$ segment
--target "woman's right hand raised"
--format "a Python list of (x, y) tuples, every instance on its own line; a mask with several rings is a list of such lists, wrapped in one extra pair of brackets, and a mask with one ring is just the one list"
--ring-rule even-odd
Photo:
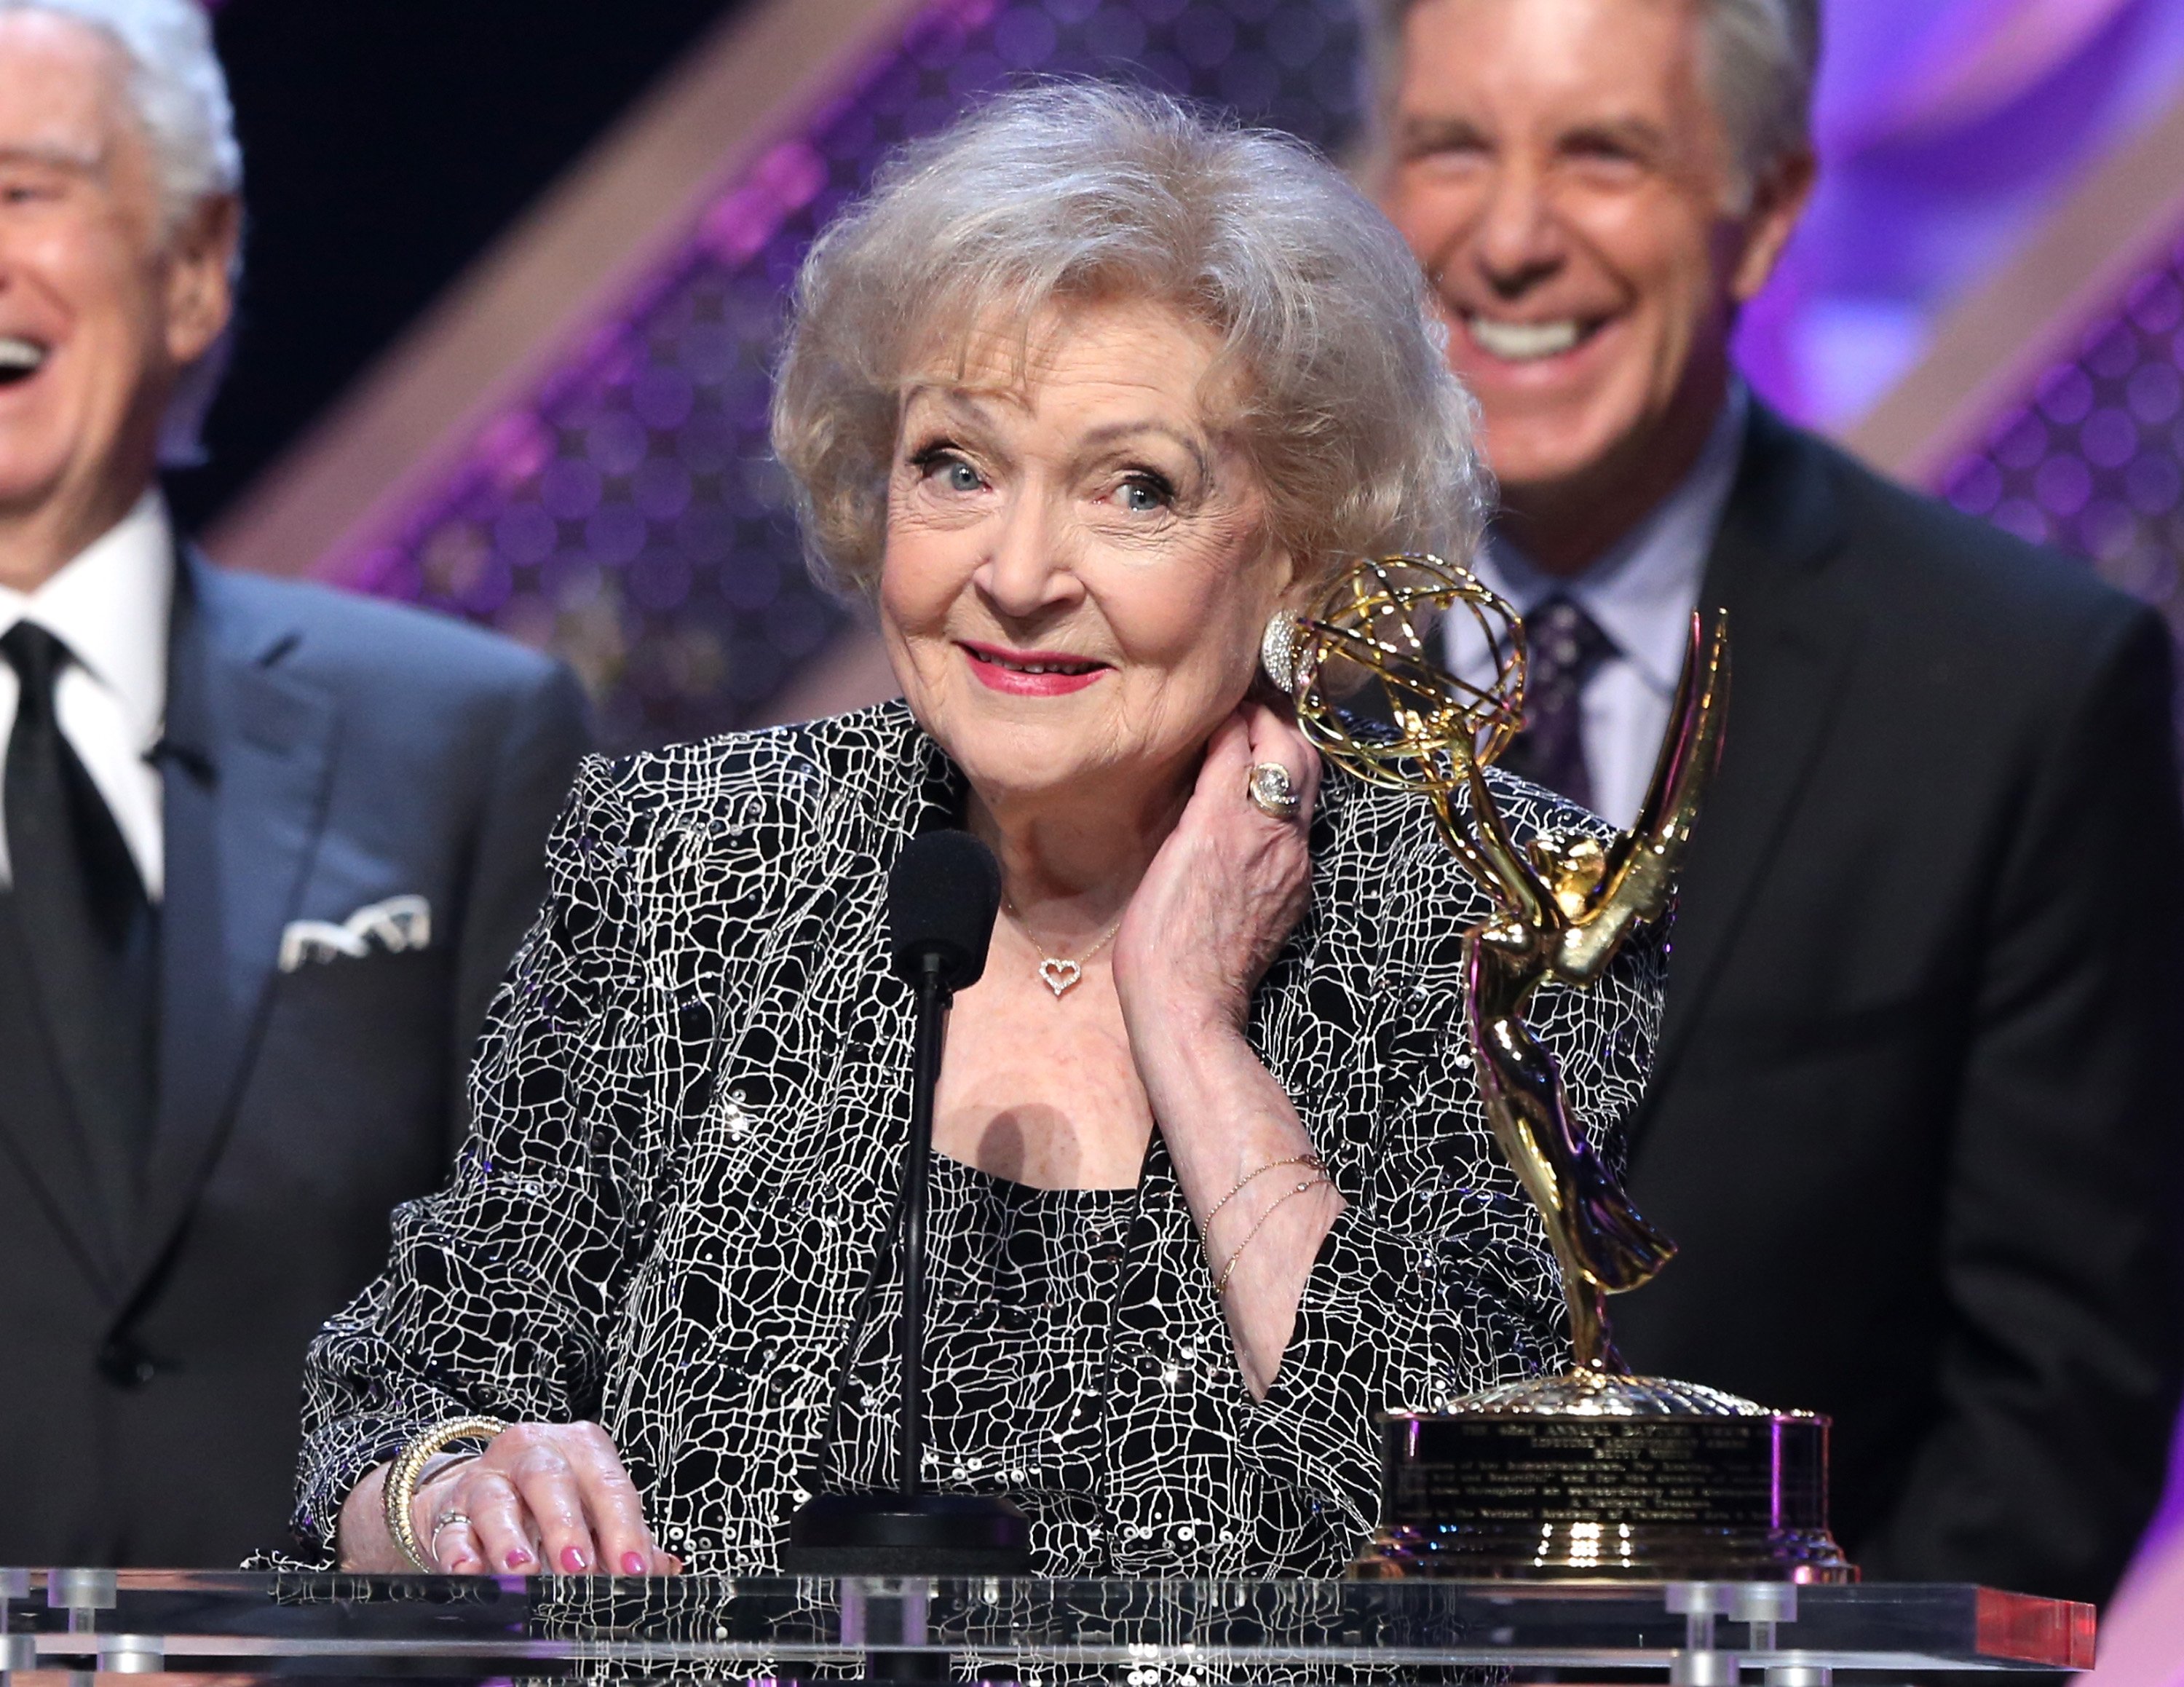
[[(682, 1562), (657, 1545), (644, 1519), (641, 1499), (607, 1433), (596, 1423), (513, 1425), (493, 1438), (482, 1452), (420, 1484), (412, 1504), (412, 1524), (429, 1557), (445, 1573), (680, 1574)], [(375, 1548), (387, 1534), (382, 1509), (385, 1467), (354, 1492), (343, 1517), (343, 1560), (351, 1568), (376, 1568), (377, 1551), (358, 1551), (359, 1534), (370, 1536)], [(389, 1539), (384, 1545), (398, 1561), (400, 1551)]]

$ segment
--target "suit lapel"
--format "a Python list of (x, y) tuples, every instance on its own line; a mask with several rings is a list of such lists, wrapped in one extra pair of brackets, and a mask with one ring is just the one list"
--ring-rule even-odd
[(1862, 621), (1859, 609), (1833, 587), (1825, 566), (1841, 543), (1836, 492), (1821, 454), (1791, 427), (1755, 403), (1738, 476), (1707, 569), (1702, 601), (1729, 612), (1732, 670), (1722, 767), (1701, 815), (1679, 898), (1666, 1013), (1652, 1092), (1658, 1094), (1679, 1057), (1788, 827), (1812, 763), (1825, 741)]
[(301, 635), (292, 626), (250, 615), (208, 565), (186, 555), (176, 594), (163, 760), (167, 882), (161, 917), (160, 1097), (131, 1281), (137, 1283), (158, 1265), (196, 1198), (226, 1131), (265, 1014), (283, 928), (293, 915), (321, 833), (337, 726), (337, 709), (326, 693), (279, 671), (278, 662)]

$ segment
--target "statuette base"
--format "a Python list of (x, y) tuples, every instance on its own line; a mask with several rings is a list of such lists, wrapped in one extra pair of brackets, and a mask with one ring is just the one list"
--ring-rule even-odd
[(1383, 1420), (1384, 1523), (1352, 1573), (1364, 1578), (1708, 1579), (1841, 1583), (1858, 1576), (1829, 1533), (1826, 1516), (1827, 1419), (1809, 1413), (1777, 1411), (1699, 1384), (1582, 1371), (1498, 1387), (1455, 1402), (1448, 1412), (1393, 1415)]

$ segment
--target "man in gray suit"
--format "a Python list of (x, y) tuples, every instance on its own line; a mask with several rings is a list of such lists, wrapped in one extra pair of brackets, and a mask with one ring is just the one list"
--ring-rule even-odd
[(1429, 271), (1506, 501), (1480, 570), (1524, 612), (1534, 637), (1530, 721), (1503, 764), (1629, 823), (1658, 751), (1693, 608), (1728, 608), (1734, 657), (1724, 754), (1685, 875), (1653, 1084), (1633, 1127), (1633, 1193), (1683, 1251), (1654, 1284), (1614, 1304), (1625, 1356), (1638, 1367), (1834, 1416), (1837, 1533), (1870, 1577), (1970, 1579), (2069, 1598), (2105, 1598), (2158, 1496), (2181, 1373), (2174, 1244), (2184, 1103), (2174, 1044), (2184, 1015), (2184, 837), (2170, 723), (2168, 637), (2155, 615), (2069, 564), (1883, 482), (1746, 393), (1730, 359), (1733, 326), (1785, 247), (1814, 174), (1807, 128), (1819, 26), (1817, 0), (1365, 0), (1381, 140), (1378, 191)]
[(543, 838), (585, 740), (584, 707), (566, 670), (506, 643), (422, 614), (217, 570), (175, 542), (155, 478), (163, 448), (187, 443), (231, 310), (241, 171), (223, 77), (194, 0), (0, 0), (0, 1563), (222, 1565), (286, 1538), (304, 1346), (384, 1259), (389, 1208), (437, 1184), (461, 1134), (460, 1080), (486, 1003), (543, 893)]

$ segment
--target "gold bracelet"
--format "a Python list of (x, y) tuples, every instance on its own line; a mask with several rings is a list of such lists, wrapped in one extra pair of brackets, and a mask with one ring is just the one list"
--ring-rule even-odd
[(1215, 1287), (1217, 1300), (1226, 1294), (1234, 1270), (1245, 1252), (1279, 1206), (1314, 1188), (1323, 1186), (1333, 1187), (1332, 1179), (1322, 1174), (1301, 1181), (1291, 1189), (1271, 1202), (1229, 1256), (1217, 1281)]
[(1212, 1218), (1260, 1177), (1270, 1171), (1290, 1166), (1306, 1166), (1316, 1172), (1325, 1173), (1325, 1163), (1317, 1150), (1311, 1150), (1302, 1155), (1271, 1161), (1248, 1173), (1209, 1208), (1201, 1222), (1201, 1239), (1208, 1243)]
[(510, 1427), (500, 1419), (480, 1416), (443, 1420), (412, 1439), (389, 1464), (383, 1489), (384, 1517), (390, 1537), (420, 1573), (438, 1573), (437, 1562), (426, 1556), (426, 1545), (416, 1534), (411, 1514), (418, 1480), (424, 1466), (453, 1442), (471, 1439), (490, 1440)]

